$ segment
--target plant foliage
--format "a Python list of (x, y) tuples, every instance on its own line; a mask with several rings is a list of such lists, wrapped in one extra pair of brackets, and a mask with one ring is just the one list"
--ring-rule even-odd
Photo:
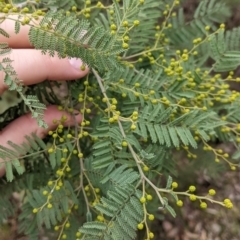
[[(138, 231), (144, 229), (144, 239), (153, 239), (155, 234), (150, 229), (154, 214), (161, 216), (163, 208), (175, 218), (175, 204), (180, 207), (183, 205), (182, 196), (199, 201), (200, 208), (207, 208), (206, 202), (213, 202), (228, 208), (233, 208), (230, 200), (212, 200), (213, 190), (206, 196), (193, 195), (193, 187), (183, 191), (174, 191), (178, 184), (172, 180), (177, 174), (176, 151), (180, 152), (190, 161), (204, 162), (202, 151), (208, 151), (208, 166), (217, 169), (217, 164), (226, 164), (234, 171), (239, 165), (240, 149), (240, 116), (239, 112), (240, 94), (230, 88), (230, 82), (240, 82), (240, 79), (234, 72), (240, 64), (240, 28), (226, 30), (224, 23), (230, 15), (232, 7), (224, 1), (208, 0), (201, 0), (191, 19), (187, 19), (179, 1), (131, 0), (93, 1), (87, 0), (39, 1), (0, 1), (1, 21), (11, 18), (15, 23), (14, 32), (19, 33), (26, 25), (30, 27), (29, 40), (33, 46), (44, 54), (61, 58), (81, 58), (84, 63), (79, 70), (89, 69), (89, 74), (82, 80), (69, 83), (52, 84), (48, 82), (26, 88), (11, 65), (12, 61), (8, 56), (11, 50), (6, 43), (0, 43), (0, 55), (4, 55), (0, 63), (0, 70), (6, 74), (4, 80), (9, 92), (17, 91), (23, 101), (14, 108), (10, 107), (0, 112), (2, 121), (8, 122), (16, 117), (15, 108), (20, 115), (29, 109), (40, 127), (48, 127), (43, 120), (46, 104), (59, 104), (59, 111), (68, 111), (72, 113), (74, 108), (82, 114), (82, 122), (71, 128), (64, 128), (64, 116), (60, 119), (56, 119), (57, 129), (48, 132), (48, 136), (42, 140), (34, 134), (25, 137), (25, 141), (20, 145), (8, 141), (8, 147), (0, 146), (1, 165), (6, 167), (6, 177), (0, 180), (0, 223), (9, 217), (15, 214), (15, 207), (10, 200), (12, 192), (21, 192), (23, 197), (21, 211), (19, 218), (19, 231), (32, 239), (39, 239), (40, 231), (53, 239), (102, 239), (107, 240), (136, 239)], [(215, 141), (231, 142), (236, 150), (233, 156), (216, 147)], [(68, 90), (66, 96), (61, 98), (59, 93), (63, 86)], [(0, 28), (0, 34), (6, 37), (10, 37), (6, 30)]]

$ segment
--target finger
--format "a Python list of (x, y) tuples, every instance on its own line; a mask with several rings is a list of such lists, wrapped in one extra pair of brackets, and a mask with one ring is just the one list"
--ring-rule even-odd
[[(0, 24), (0, 28), (4, 29), (10, 36), (10, 38), (8, 38), (0, 34), (0, 42), (7, 42), (11, 48), (30, 48), (31, 46), (28, 35), (30, 28), (30, 26), (26, 25), (20, 27), (20, 31), (17, 35), (15, 32), (15, 22), (17, 21), (12, 20), (14, 19), (17, 20), (18, 16), (16, 15), (10, 15), (7, 17), (12, 18), (12, 19), (7, 19), (5, 20)], [(37, 25), (39, 21), (35, 20), (31, 20), (30, 23), (34, 25)]]
[[(86, 75), (88, 71), (88, 67), (84, 70), (80, 69), (83, 63), (80, 59), (74, 58), (70, 58), (59, 59), (58, 56), (52, 57), (48, 55), (43, 55), (40, 51), (33, 49), (13, 49), (11, 53), (7, 56), (13, 60), (12, 65), (18, 76), (18, 78), (22, 80), (25, 85), (29, 85), (38, 83), (43, 81), (47, 79), (50, 80), (68, 80), (77, 79), (82, 77)], [(3, 91), (7, 89), (7, 87), (4, 83), (4, 78), (5, 74), (2, 70), (0, 73), (0, 96)], [(1, 56), (0, 60), (3, 58)]]
[[(53, 121), (55, 119), (60, 119), (64, 114), (67, 118), (67, 120), (62, 124), (65, 126), (72, 126), (76, 123), (82, 122), (81, 121), (82, 117), (80, 114), (75, 116), (75, 117), (72, 116), (68, 113), (59, 111), (56, 106), (49, 106), (45, 112), (44, 119), (44, 121), (49, 125), (48, 129), (40, 128), (37, 124), (36, 120), (31, 117), (31, 114), (27, 114), (20, 117), (11, 123), (5, 128), (0, 133), (0, 145), (5, 147), (9, 147), (10, 146), (6, 143), (9, 141), (19, 145), (23, 143), (25, 141), (25, 137), (26, 135), (30, 135), (31, 133), (35, 133), (38, 137), (43, 138), (47, 135), (49, 130), (54, 130), (57, 126), (57, 124), (54, 124)], [(4, 175), (5, 171), (4, 168), (0, 168), (0, 177)], [(3, 161), (0, 157), (0, 162)]]

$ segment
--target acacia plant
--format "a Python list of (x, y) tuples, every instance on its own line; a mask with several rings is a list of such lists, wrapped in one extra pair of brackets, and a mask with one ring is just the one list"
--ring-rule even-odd
[[(240, 94), (230, 88), (229, 82), (240, 82), (240, 78), (235, 76), (234, 72), (240, 63), (240, 28), (225, 30), (225, 22), (231, 14), (229, 5), (219, 0), (201, 0), (191, 19), (186, 20), (183, 9), (179, 0), (107, 0), (103, 1), (87, 0), (25, 0), (0, 1), (1, 22), (10, 19), (15, 20), (15, 32), (18, 33), (23, 25), (30, 25), (29, 38), (33, 46), (44, 54), (57, 55), (61, 58), (77, 57), (83, 60), (84, 64), (81, 69), (89, 68), (89, 74), (82, 80), (56, 84), (47, 82), (28, 88), (22, 86), (11, 64), (12, 60), (7, 55), (11, 50), (5, 42), (0, 44), (0, 54), (5, 56), (0, 64), (1, 70), (5, 72), (5, 82), (9, 87), (9, 91), (17, 91), (23, 101), (17, 105), (17, 113), (22, 114), (30, 110), (40, 127), (48, 128), (43, 119), (46, 104), (57, 104), (60, 112), (64, 110), (70, 113), (77, 109), (82, 115), (82, 122), (71, 128), (62, 127), (67, 116), (54, 120), (58, 127), (44, 139), (40, 139), (32, 133), (21, 146), (9, 141), (9, 149), (0, 145), (0, 156), (6, 169), (6, 176), (1, 179), (0, 210), (0, 218), (1, 222), (14, 214), (17, 208), (10, 200), (12, 192), (20, 192), (22, 198), (21, 213), (19, 217), (19, 231), (26, 235), (31, 239), (38, 239), (40, 230), (52, 239), (76, 239), (103, 240), (135, 239), (138, 231), (144, 232), (144, 239), (154, 239), (154, 234), (150, 222), (160, 214), (176, 215), (174, 209), (183, 205), (186, 198), (198, 202), (200, 208), (206, 208), (210, 204), (218, 204), (227, 208), (234, 207), (229, 199), (218, 199), (213, 188), (204, 197), (194, 193), (196, 189), (194, 185), (183, 191), (177, 191), (178, 183), (172, 180), (177, 172), (175, 157), (177, 151), (184, 153), (189, 162), (202, 160), (202, 151), (208, 151), (208, 161), (229, 166), (229, 170), (235, 170), (238, 166), (240, 154), (240, 114), (239, 110)], [(231, 156), (216, 146), (215, 141), (230, 142), (236, 151)], [(5, 121), (15, 117), (12, 107), (4, 113)], [(64, 84), (67, 95), (60, 98), (57, 91)], [(0, 29), (0, 33), (7, 37), (11, 37), (5, 29)]]

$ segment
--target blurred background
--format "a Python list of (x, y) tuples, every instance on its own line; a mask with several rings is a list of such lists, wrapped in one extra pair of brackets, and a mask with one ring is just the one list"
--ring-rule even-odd
[[(188, 159), (184, 166), (184, 159), (176, 155), (176, 159), (181, 158), (181, 161), (175, 161), (182, 164), (178, 165), (179, 172), (177, 182), (181, 183), (179, 190), (185, 190), (191, 185), (197, 186), (197, 194), (204, 195), (211, 188), (215, 189), (217, 193), (215, 198), (219, 200), (230, 198), (234, 204), (234, 208), (230, 210), (214, 205), (209, 204), (207, 210), (202, 210), (193, 202), (184, 200), (184, 206), (178, 209), (176, 218), (174, 220), (171, 216), (165, 215), (162, 220), (155, 224), (155, 228), (158, 233), (156, 239), (163, 240), (240, 240), (240, 170), (232, 171), (224, 167), (214, 163), (209, 166), (209, 162), (207, 160), (207, 156), (203, 157), (203, 161), (207, 161), (201, 167), (196, 163), (189, 163)], [(240, 0), (225, 0), (226, 3), (232, 5), (232, 15), (226, 23), (226, 29), (231, 29), (235, 27), (240, 27)], [(198, 6), (199, 0), (184, 0), (183, 3), (186, 18), (191, 19), (196, 7)], [(230, 154), (233, 152), (233, 146), (226, 144), (217, 143), (217, 147), (221, 148)], [(240, 84), (234, 82), (231, 86), (232, 89), (240, 91)], [(240, 76), (240, 67), (235, 72), (235, 76)]]

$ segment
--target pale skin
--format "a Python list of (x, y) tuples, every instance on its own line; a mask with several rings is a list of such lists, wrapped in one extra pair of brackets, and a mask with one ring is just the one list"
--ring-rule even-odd
[[(88, 73), (88, 69), (83, 71), (79, 69), (83, 62), (79, 59), (59, 59), (57, 56), (53, 57), (46, 55), (42, 55), (40, 51), (33, 48), (30, 44), (28, 38), (29, 26), (22, 26), (19, 34), (14, 34), (14, 21), (9, 20), (5, 20), (0, 26), (2, 28), (10, 34), (10, 38), (6, 38), (0, 34), (0, 42), (7, 42), (12, 49), (11, 53), (4, 56), (0, 56), (1, 61), (5, 56), (15, 61), (12, 64), (18, 75), (25, 85), (29, 85), (39, 83), (45, 80), (54, 80), (58, 81), (65, 80), (71, 80), (78, 79), (84, 76)], [(17, 144), (21, 144), (24, 140), (24, 135), (29, 135), (33, 132), (37, 134), (40, 138), (44, 138), (49, 130), (53, 130), (57, 125), (53, 123), (53, 119), (60, 119), (63, 114), (69, 118), (64, 125), (69, 126), (74, 125), (75, 121), (81, 122), (81, 115), (76, 115), (75, 119), (67, 113), (59, 111), (56, 106), (48, 106), (44, 118), (49, 127), (48, 129), (39, 128), (36, 122), (36, 120), (31, 117), (31, 114), (27, 114), (16, 119), (3, 129), (0, 132), (0, 145), (8, 147), (7, 142), (11, 141)], [(1, 70), (0, 75), (0, 96), (7, 88), (4, 82), (4, 74)], [(0, 167), (0, 177), (4, 175), (5, 171), (4, 167)]]

